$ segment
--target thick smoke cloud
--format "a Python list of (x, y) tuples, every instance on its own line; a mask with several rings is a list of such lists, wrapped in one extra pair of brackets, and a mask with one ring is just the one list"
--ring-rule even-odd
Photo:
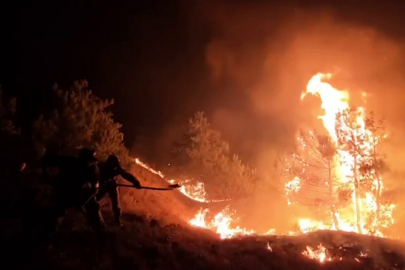
[[(278, 174), (272, 167), (277, 155), (293, 148), (297, 130), (301, 127), (308, 127), (323, 131), (322, 122), (316, 117), (323, 114), (319, 98), (309, 96), (300, 101), (301, 95), (311, 77), (319, 72), (334, 74), (330, 83), (336, 88), (349, 90), (352, 106), (365, 105), (368, 111), (375, 110), (377, 118), (384, 118), (389, 136), (388, 143), (384, 149), (390, 170), (384, 177), (385, 188), (396, 191), (396, 202), (400, 208), (405, 173), (402, 163), (405, 157), (402, 150), (405, 146), (404, 108), (405, 94), (405, 81), (402, 74), (405, 68), (405, 48), (403, 40), (398, 38), (398, 30), (388, 22), (393, 17), (402, 18), (401, 12), (393, 8), (389, 18), (384, 18), (378, 9), (369, 7), (365, 10), (360, 0), (357, 7), (345, 7), (339, 0), (337, 5), (324, 3), (325, 7), (308, 4), (317, 1), (300, 1), (306, 4), (289, 4), (264, 1), (203, 1), (184, 1), (183, 10), (189, 33), (189, 42), (206, 39), (203, 45), (203, 55), (206, 72), (201, 73), (205, 84), (197, 83), (194, 87), (201, 90), (196, 95), (201, 102), (198, 108), (189, 103), (188, 113), (179, 114), (167, 125), (156, 148), (163, 162), (169, 159), (164, 156), (173, 141), (181, 135), (193, 111), (204, 110), (214, 125), (230, 143), (232, 151), (240, 155), (244, 162), (257, 168), (261, 177), (274, 184), (275, 189), (280, 186)], [(272, 226), (284, 228), (287, 222), (296, 221), (298, 217), (288, 219), (295, 213), (305, 214), (305, 209), (295, 210), (283, 208), (286, 203), (285, 198), (275, 197), (275, 192), (266, 196), (258, 196), (254, 205), (244, 205), (239, 212), (250, 213), (243, 219), (248, 227), (261, 230)], [(363, 91), (367, 93), (366, 104), (362, 97)], [(400, 228), (403, 223), (399, 215), (397, 219)], [(354, 12), (361, 7), (363, 12)]]
[(214, 9), (209, 9), (203, 18), (214, 30), (210, 41), (206, 48), (206, 60), (211, 72), (211, 79), (220, 96), (227, 96), (218, 102), (213, 114), (214, 124), (222, 129), (224, 135), (237, 144), (236, 148), (243, 151), (247, 149), (257, 155), (265, 145), (275, 147), (288, 147), (293, 141), (297, 128), (303, 125), (315, 125), (318, 129), (320, 121), (315, 118), (321, 114), (320, 101), (316, 98), (309, 97), (301, 101), (300, 96), (310, 78), (318, 72), (329, 72), (333, 74), (332, 85), (339, 89), (349, 89), (353, 105), (362, 105), (359, 94), (364, 91), (368, 93), (367, 108), (377, 111), (377, 116), (387, 118), (387, 125), (397, 125), (401, 115), (404, 96), (401, 91), (404, 85), (402, 77), (404, 48), (402, 42), (389, 37), (371, 25), (360, 24), (341, 19), (335, 12), (318, 8), (317, 10), (278, 6), (231, 4), (221, 4), (217, 1)]
[(375, 111), (377, 118), (385, 118), (387, 130), (390, 136), (389, 144), (385, 149), (390, 170), (386, 177), (387, 188), (403, 185), (402, 150), (405, 145), (405, 129), (403, 125), (405, 82), (402, 75), (404, 70), (404, 42), (390, 36), (372, 24), (373, 20), (358, 22), (353, 19), (344, 18), (334, 9), (295, 7), (291, 5), (278, 5), (229, 3), (217, 1), (202, 1), (197, 9), (198, 19), (204, 21), (213, 31), (205, 51), (206, 63), (209, 68), (212, 86), (217, 92), (211, 105), (211, 113), (213, 124), (221, 130), (225, 138), (229, 140), (235, 152), (241, 153), (245, 160), (257, 167), (264, 177), (271, 178), (275, 172), (269, 172), (269, 165), (274, 159), (274, 151), (289, 150), (293, 146), (295, 134), (299, 127), (308, 126), (313, 128), (322, 129), (321, 121), (316, 118), (322, 113), (320, 106), (320, 100), (314, 97), (308, 97), (301, 101), (300, 96), (310, 78), (318, 72), (329, 72), (333, 74), (331, 84), (336, 88), (349, 90), (352, 105), (364, 105), (364, 100), (360, 98), (363, 91), (367, 93), (366, 109)]

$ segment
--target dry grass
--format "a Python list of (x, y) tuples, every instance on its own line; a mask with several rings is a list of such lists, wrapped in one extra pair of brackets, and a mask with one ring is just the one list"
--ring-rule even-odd
[[(32, 236), (3, 234), (2, 245), (8, 252), (3, 254), (4, 261), (14, 266), (2, 269), (22, 269), (22, 263), (26, 262), (26, 269), (98, 269), (102, 270), (113, 269), (225, 269), (337, 269), (405, 269), (405, 262), (401, 254), (404, 246), (400, 243), (390, 240), (337, 232), (319, 232), (296, 237), (261, 236), (227, 240), (220, 240), (217, 235), (209, 231), (191, 227), (186, 223), (202, 205), (186, 198), (178, 192), (165, 192), (134, 190), (130, 189), (122, 192), (123, 219), (124, 227), (120, 228), (114, 226), (107, 198), (103, 212), (109, 228), (104, 232), (96, 236), (87, 226), (82, 214), (71, 212), (62, 225), (59, 233), (48, 248), (35, 241), (29, 241), (29, 237), (35, 240)], [(307, 245), (315, 247), (321, 242), (335, 260), (322, 264), (301, 255)], [(135, 172), (143, 185), (161, 186), (165, 184), (163, 180), (147, 171), (137, 168)], [(43, 216), (38, 212), (32, 216), (40, 221)], [(367, 253), (367, 257), (362, 258), (358, 256), (360, 252)], [(267, 245), (271, 245), (272, 251), (267, 249)]]
[[(169, 224), (142, 216), (127, 214), (124, 218), (124, 228), (111, 227), (101, 235), (96, 236), (86, 227), (82, 225), (83, 221), (76, 217), (70, 226), (62, 231), (54, 241), (52, 249), (42, 254), (43, 259), (39, 261), (39, 254), (35, 264), (31, 263), (31, 269), (96, 269), (404, 269), (405, 262), (396, 243), (382, 239), (335, 232), (319, 232), (304, 236), (294, 237), (278, 237), (274, 236), (250, 237), (227, 240), (221, 240), (214, 234), (208, 231), (175, 224)], [(307, 258), (301, 254), (307, 245), (315, 246), (321, 242), (327, 247), (330, 255), (334, 256), (335, 260), (322, 264)], [(360, 252), (368, 253), (368, 258), (359, 257)], [(268, 243), (272, 247), (272, 252), (267, 249)], [(111, 220), (109, 214), (105, 212), (107, 220)], [(344, 257), (342, 261), (338, 260), (339, 257)]]

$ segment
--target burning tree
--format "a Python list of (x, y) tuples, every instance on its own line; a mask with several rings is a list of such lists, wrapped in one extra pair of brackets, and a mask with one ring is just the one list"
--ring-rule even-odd
[(374, 182), (375, 186), (374, 192), (376, 195), (376, 211), (375, 220), (379, 223), (380, 227), (387, 227), (394, 222), (393, 221), (391, 213), (394, 206), (391, 202), (392, 201), (382, 200), (383, 186), (383, 173), (388, 170), (387, 165), (385, 161), (385, 155), (383, 151), (383, 145), (384, 140), (387, 136), (385, 130), (384, 120), (381, 119), (378, 121), (375, 120), (374, 112), (371, 112), (369, 116), (366, 119), (365, 125), (367, 129), (371, 131), (373, 135), (371, 142), (370, 140), (371, 153), (369, 154), (372, 158), (369, 163), (361, 167), (361, 172), (370, 178), (375, 178)]
[[(379, 228), (388, 225), (391, 215), (385, 211), (390, 207), (385, 203), (381, 203), (382, 187), (382, 175), (385, 168), (384, 155), (380, 154), (379, 150), (382, 141), (385, 136), (383, 131), (384, 129), (383, 121), (379, 121), (376, 125), (373, 113), (366, 119), (363, 108), (351, 109), (346, 109), (337, 113), (336, 120), (336, 129), (338, 150), (343, 159), (341, 174), (343, 184), (347, 194), (351, 195), (357, 230), (360, 234), (365, 230), (372, 234), (378, 233)], [(385, 209), (382, 216), (381, 213), (381, 208)]]
[(286, 160), (287, 166), (286, 171), (288, 179), (295, 178), (286, 185), (287, 193), (291, 193), (294, 189), (298, 192), (296, 184), (300, 184), (298, 198), (299, 202), (311, 207), (315, 206), (322, 214), (325, 210), (331, 214), (333, 226), (338, 229), (339, 225), (337, 217), (336, 202), (336, 188), (337, 182), (333, 171), (335, 167), (334, 161), (336, 150), (332, 142), (328, 136), (319, 134), (312, 131), (304, 131), (300, 130), (299, 136), (297, 138), (298, 144), (297, 151)]
[[(298, 165), (288, 167), (289, 172), (295, 173), (295, 178), (286, 184), (287, 193), (301, 189), (311, 196), (311, 189), (305, 191), (305, 187), (311, 187), (327, 186), (329, 191), (327, 200), (332, 213), (333, 223), (336, 229), (361, 233), (381, 235), (380, 228), (387, 227), (392, 224), (392, 213), (394, 205), (387, 202), (382, 202), (381, 197), (383, 188), (382, 175), (385, 168), (383, 160), (385, 156), (380, 153), (381, 140), (385, 137), (382, 120), (376, 123), (373, 114), (366, 118), (364, 108), (360, 107), (353, 109), (349, 107), (349, 95), (347, 91), (341, 91), (334, 88), (322, 80), (329, 79), (331, 75), (317, 74), (308, 82), (307, 91), (302, 97), (309, 93), (319, 97), (322, 101), (322, 108), (326, 113), (319, 117), (323, 122), (325, 128), (330, 136), (323, 137), (317, 136), (312, 132), (299, 136), (300, 151), (293, 155), (293, 163)], [(314, 222), (318, 227), (320, 222)], [(338, 203), (336, 209), (334, 202)]]

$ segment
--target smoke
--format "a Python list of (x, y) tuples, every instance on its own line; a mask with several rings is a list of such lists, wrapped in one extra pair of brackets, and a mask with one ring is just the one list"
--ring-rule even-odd
[(315, 10), (293, 8), (289, 6), (280, 6), (257, 4), (228, 4), (214, 0), (216, 7), (203, 17), (214, 31), (206, 49), (206, 62), (210, 70), (212, 83), (221, 98), (215, 97), (218, 106), (213, 110), (212, 117), (214, 123), (233, 144), (237, 150), (250, 152), (250, 156), (259, 156), (261, 150), (271, 147), (287, 147), (293, 143), (295, 132), (301, 125), (311, 125), (320, 128), (317, 116), (321, 114), (320, 101), (313, 96), (301, 101), (300, 96), (310, 78), (318, 72), (329, 72), (333, 74), (332, 85), (339, 89), (348, 89), (355, 105), (361, 101), (358, 97), (362, 91), (368, 92), (367, 108), (376, 111), (377, 115), (387, 119), (387, 124), (397, 126), (401, 117), (404, 96), (401, 91), (405, 83), (402, 77), (404, 48), (403, 43), (387, 36), (376, 28), (341, 19), (335, 12), (319, 9)]
[[(182, 19), (186, 22), (189, 35), (187, 42), (194, 46), (201, 47), (203, 61), (195, 63), (204, 65), (200, 80), (193, 85), (186, 85), (185, 89), (199, 89), (198, 93), (184, 93), (184, 108), (177, 108), (178, 112), (162, 131), (162, 135), (151, 155), (158, 158), (163, 165), (169, 158), (167, 154), (173, 142), (181, 137), (188, 120), (195, 111), (204, 110), (212, 123), (229, 143), (233, 152), (239, 154), (244, 162), (258, 169), (259, 176), (273, 186), (273, 192), (259, 195), (251, 204), (245, 204), (240, 214), (246, 213), (245, 222), (265, 229), (269, 223), (283, 228), (292, 212), (281, 206), (286, 205), (285, 198), (279, 197), (280, 186), (279, 177), (275, 163), (279, 156), (293, 148), (297, 130), (301, 127), (310, 127), (322, 132), (323, 126), (317, 116), (322, 114), (320, 100), (312, 95), (300, 100), (301, 95), (312, 76), (319, 72), (334, 74), (330, 82), (335, 88), (349, 91), (352, 105), (365, 105), (368, 111), (374, 110), (377, 118), (384, 118), (389, 139), (384, 149), (390, 171), (384, 175), (385, 188), (390, 190), (404, 187), (403, 177), (405, 173), (402, 163), (405, 133), (404, 120), (405, 81), (402, 75), (405, 67), (404, 41), (395, 36), (388, 21), (393, 17), (402, 17), (399, 11), (384, 17), (377, 8), (367, 7), (358, 1), (348, 8), (339, 1), (335, 8), (331, 2), (315, 8), (306, 1), (300, 4), (254, 1), (233, 1), (206, 0), (202, 1), (184, 1)], [(402, 217), (397, 216), (398, 223), (403, 225)], [(367, 101), (362, 96), (363, 92), (367, 92)], [(189, 96), (194, 96), (194, 101), (189, 100)], [(400, 203), (400, 195), (395, 202)], [(305, 217), (304, 208), (300, 212)]]
[(313, 96), (301, 101), (300, 96), (310, 78), (318, 72), (333, 73), (331, 84), (336, 88), (349, 90), (353, 105), (363, 105), (364, 101), (360, 98), (363, 91), (367, 93), (366, 109), (375, 111), (377, 118), (386, 118), (386, 126), (390, 136), (390, 143), (385, 149), (390, 170), (387, 175), (388, 189), (394, 183), (404, 183), (399, 181), (404, 174), (401, 148), (405, 145), (403, 124), (404, 100), (405, 96), (402, 91), (405, 85), (402, 73), (404, 69), (404, 42), (387, 35), (371, 23), (358, 23), (355, 19), (345, 18), (337, 11), (330, 8), (304, 8), (291, 5), (251, 3), (245, 3), (221, 1), (204, 1), (196, 8), (199, 20), (203, 20), (211, 30), (211, 35), (205, 51), (206, 64), (209, 68), (212, 87), (217, 91), (211, 104), (211, 119), (213, 123), (230, 143), (234, 151), (240, 154), (248, 162), (259, 168), (261, 175), (270, 178), (275, 176), (269, 165), (274, 159), (274, 151), (288, 151), (293, 145), (296, 132), (299, 127), (306, 126), (322, 129), (321, 121), (316, 118), (322, 113), (319, 100)]

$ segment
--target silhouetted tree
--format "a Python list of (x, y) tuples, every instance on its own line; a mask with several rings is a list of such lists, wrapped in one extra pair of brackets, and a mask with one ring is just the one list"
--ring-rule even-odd
[(202, 181), (205, 185), (208, 196), (212, 199), (239, 199), (244, 198), (253, 192), (257, 180), (256, 171), (242, 163), (241, 159), (236, 155), (231, 154), (229, 144), (222, 139), (219, 131), (213, 129), (207, 119), (202, 112), (197, 112), (189, 121), (188, 129), (182, 141), (174, 146), (174, 153), (176, 158), (173, 165), (180, 168), (195, 180)]
[(8, 174), (13, 171), (14, 173), (20, 167), (25, 157), (23, 155), (30, 150), (24, 148), (27, 148), (27, 144), (23, 143), (21, 132), (20, 128), (16, 127), (13, 122), (13, 118), (16, 113), (17, 105), (17, 101), (14, 97), (6, 101), (2, 97), (2, 92), (0, 87), (0, 149), (1, 147), (0, 156), (0, 169), (3, 176)]
[(12, 118), (13, 116), (16, 112), (16, 98), (13, 98), (7, 101), (7, 102), (3, 100), (1, 86), (0, 88), (0, 132), (5, 135), (16, 135), (20, 134), (20, 130), (13, 124)]
[(93, 94), (89, 88), (87, 81), (76, 81), (70, 90), (62, 90), (56, 85), (53, 87), (59, 103), (48, 119), (42, 116), (34, 122), (33, 127), (34, 134), (37, 141), (41, 146), (57, 145), (60, 151), (64, 153), (73, 153), (77, 148), (82, 146), (94, 148), (97, 152), (97, 156), (101, 159), (105, 159), (109, 154), (113, 153), (120, 157), (123, 163), (128, 165), (130, 161), (128, 152), (123, 143), (123, 134), (120, 130), (121, 124), (114, 122), (112, 113), (107, 109), (114, 104), (114, 100), (103, 100)]

